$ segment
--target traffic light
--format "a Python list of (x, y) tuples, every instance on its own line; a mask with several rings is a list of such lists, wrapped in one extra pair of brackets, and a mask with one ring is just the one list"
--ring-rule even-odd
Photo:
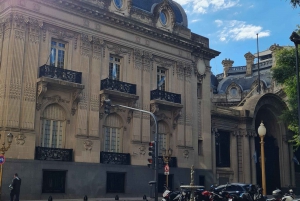
[(150, 143), (149, 141), (149, 151), (148, 155), (153, 157), (152, 158), (153, 160), (155, 157), (155, 141), (151, 141)]
[(110, 114), (111, 102), (111, 100), (110, 99), (106, 99), (105, 101), (104, 99), (104, 113), (106, 114)]
[(154, 168), (155, 166), (155, 141), (151, 141), (150, 143), (149, 141), (149, 151), (148, 155), (152, 157), (150, 158), (148, 158), (148, 167), (150, 168)]

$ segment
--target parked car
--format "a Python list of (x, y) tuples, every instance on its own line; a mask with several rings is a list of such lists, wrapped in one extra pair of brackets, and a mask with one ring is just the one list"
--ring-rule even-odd
[(216, 193), (219, 193), (223, 191), (225, 191), (229, 193), (229, 194), (237, 197), (238, 199), (238, 201), (253, 201), (255, 196), (254, 195), (258, 193), (260, 193), (259, 192), (258, 188), (254, 185), (250, 184), (238, 183), (232, 183), (228, 184), (220, 185), (216, 187), (215, 186), (212, 190)]

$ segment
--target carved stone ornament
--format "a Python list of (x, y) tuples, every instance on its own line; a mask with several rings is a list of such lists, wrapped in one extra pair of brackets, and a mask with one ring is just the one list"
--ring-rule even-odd
[(104, 101), (108, 99), (109, 99), (109, 95), (107, 94), (101, 94), (100, 97), (100, 108), (104, 105)]
[(127, 119), (127, 123), (129, 124), (130, 123), (132, 118), (133, 118), (133, 110), (128, 110)]
[(156, 63), (158, 65), (161, 67), (169, 68), (174, 66), (174, 62), (170, 60), (157, 56), (154, 56), (153, 59)]
[(40, 110), (42, 102), (42, 100), (44, 96), (47, 91), (47, 83), (45, 82), (40, 82), (38, 83), (37, 96), (37, 100), (36, 109), (39, 110)]
[(84, 148), (87, 150), (91, 151), (92, 150), (93, 142), (91, 140), (87, 139), (88, 140), (84, 140), (86, 141), (82, 144), (84, 144)]
[(175, 129), (178, 123), (178, 120), (182, 113), (181, 110), (182, 112), (182, 108), (177, 108), (179, 109), (175, 109), (173, 112), (173, 129)]
[(20, 145), (24, 145), (25, 144), (25, 140), (26, 136), (24, 134), (20, 134), (15, 137), (16, 144)]
[(80, 100), (82, 90), (80, 89), (75, 90), (72, 94), (72, 105), (71, 114), (74, 115), (75, 115), (76, 111), (78, 108), (78, 104)]
[(184, 150), (183, 153), (184, 158), (188, 159), (189, 157), (189, 151), (188, 150)]
[(159, 106), (160, 105), (154, 103), (150, 104), (150, 110), (153, 114), (158, 112), (159, 110)]
[(155, 8), (153, 13), (155, 14), (155, 18), (154, 16), (155, 24), (159, 19), (160, 14), (163, 10), (164, 11), (168, 13), (169, 20), (168, 18), (169, 23), (165, 24), (166, 28), (170, 28), (173, 29), (175, 22), (175, 16), (172, 8), (171, 7), (171, 6), (168, 0), (164, 0), (164, 1), (158, 4)]
[(109, 51), (117, 55), (122, 55), (126, 54), (130, 55), (128, 56), (129, 60), (128, 58), (128, 63), (130, 63), (131, 53), (132, 51), (129, 49), (125, 47), (115, 44), (107, 44), (107, 47)]
[(143, 144), (140, 148), (139, 146), (140, 154), (141, 155), (145, 155), (146, 151), (146, 148)]

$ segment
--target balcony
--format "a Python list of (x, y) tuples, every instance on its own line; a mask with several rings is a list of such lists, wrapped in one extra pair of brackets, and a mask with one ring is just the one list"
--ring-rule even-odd
[(150, 96), (151, 100), (162, 100), (167, 101), (172, 103), (181, 104), (181, 95), (179, 94), (177, 94), (169, 92), (156, 89), (157, 90), (153, 90), (150, 92)]
[(130, 155), (131, 154), (125, 153), (107, 152), (102, 151), (101, 153), (100, 151), (100, 163), (106, 164), (123, 165), (129, 165), (131, 164)]
[(37, 80), (37, 99), (36, 106), (37, 110), (39, 110), (45, 98), (45, 96), (50, 95), (46, 92), (50, 90), (57, 91), (61, 91), (64, 93), (70, 93), (72, 100), (70, 101), (72, 105), (72, 115), (74, 115), (76, 111), (78, 102), (79, 102), (79, 97), (81, 92), (84, 88), (84, 84), (81, 84), (82, 79), (82, 74), (81, 72), (77, 72), (65, 69), (47, 65), (42, 65), (44, 66), (39, 67), (39, 77)]
[(135, 101), (139, 98), (138, 97), (136, 94), (136, 85), (134, 84), (124, 82), (107, 78), (108, 79), (101, 80), (101, 89), (100, 94), (103, 95), (108, 96), (113, 99), (124, 101)]
[(63, 80), (64, 81), (76, 83), (81, 84), (82, 77), (82, 73), (65, 69), (47, 65), (42, 65), (44, 66), (39, 67), (39, 77), (47, 77), (55, 79)]
[(63, 149), (55, 148), (41, 147), (37, 146), (35, 152), (35, 160), (41, 160), (58, 161), (65, 161), (72, 162), (73, 160), (73, 149)]

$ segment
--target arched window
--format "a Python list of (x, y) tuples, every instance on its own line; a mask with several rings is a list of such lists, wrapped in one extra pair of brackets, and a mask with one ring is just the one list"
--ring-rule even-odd
[(63, 108), (57, 104), (52, 104), (48, 106), (47, 106), (43, 113), (42, 120), (42, 126), (41, 145), (42, 147), (61, 148), (65, 147), (64, 146), (65, 127), (66, 121), (65, 112)]
[(168, 126), (165, 122), (161, 121), (159, 121), (158, 124), (158, 143), (159, 141), (158, 154), (160, 156), (162, 156), (169, 147), (166, 147), (169, 145), (168, 142), (169, 139), (168, 136), (169, 131)]
[(108, 115), (105, 121), (104, 128), (104, 151), (109, 152), (116, 152), (121, 153), (122, 151), (122, 131), (123, 133), (122, 124), (122, 119), (116, 114), (112, 114)]

